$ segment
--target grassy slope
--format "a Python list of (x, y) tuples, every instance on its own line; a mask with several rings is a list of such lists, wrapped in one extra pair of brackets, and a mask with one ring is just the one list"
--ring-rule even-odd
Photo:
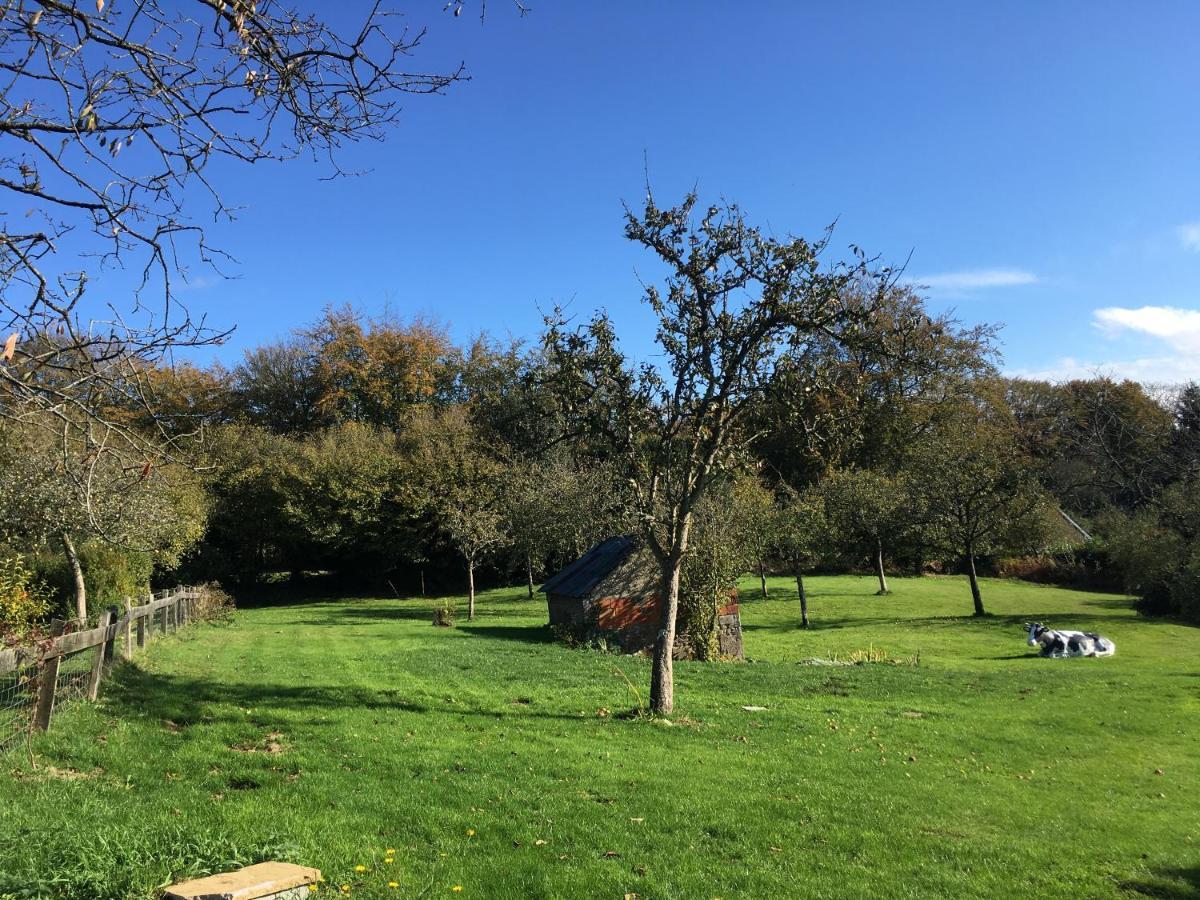
[[(605, 715), (632, 707), (648, 681), (648, 661), (563, 648), (545, 640), (543, 607), (506, 590), (484, 596), (479, 621), (449, 631), (430, 627), (427, 602), (376, 599), (242, 610), (232, 626), (203, 626), (160, 643), (110, 683), (102, 705), (69, 709), (36, 747), (41, 765), (81, 771), (87, 779), (35, 773), (19, 752), (1, 758), (0, 873), (61, 881), (60, 896), (140, 897), (197, 868), (274, 852), (321, 867), (331, 883), (352, 885), (353, 896), (443, 896), (461, 884), (463, 896), (839, 897), (1196, 895), (1200, 879), (1200, 632), (1134, 618), (1121, 598), (1014, 583), (984, 582), (985, 598), (996, 617), (972, 621), (966, 585), (956, 579), (895, 579), (893, 597), (874, 597), (870, 578), (812, 578), (813, 631), (796, 630), (796, 601), (784, 578), (772, 583), (779, 599), (756, 600), (757, 588), (744, 584), (747, 665), (679, 665), (675, 725)], [(1113, 659), (1049, 661), (1030, 656), (1015, 625), (1025, 618), (1103, 631), (1119, 645)], [(802, 658), (850, 652), (873, 645), (895, 655), (920, 653), (921, 666), (812, 667), (795, 664)], [(282, 753), (239, 751), (272, 742)]]

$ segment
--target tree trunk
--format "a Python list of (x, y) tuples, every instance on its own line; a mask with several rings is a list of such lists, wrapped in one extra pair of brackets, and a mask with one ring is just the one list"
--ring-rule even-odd
[(763, 559), (759, 557), (758, 565), (762, 595), (764, 599), (768, 597), (768, 589), (765, 571), (765, 567)]
[(679, 599), (681, 560), (676, 556), (672, 556), (662, 580), (663, 616), (654, 651), (650, 698), (651, 712), (658, 714), (670, 714), (673, 709), (673, 655)]
[(875, 572), (878, 579), (880, 588), (878, 592), (879, 595), (887, 595), (889, 591), (884, 568), (884, 558), (882, 545), (881, 541), (877, 541), (877, 551), (875, 555)]
[(532, 602), (535, 598), (535, 594), (531, 555), (527, 554), (527, 577), (528, 581), (527, 585), (528, 589), (528, 599)]
[(423, 599), (426, 595), (425, 574), (423, 567), (419, 569), (420, 577), (420, 592)]
[(473, 620), (475, 617), (475, 597), (474, 574), (474, 558), (468, 559), (468, 620)]
[(968, 576), (971, 589), (974, 606), (974, 615), (978, 616), (982, 616), (986, 615), (986, 611), (983, 605), (975, 564), (975, 557), (973, 552), (968, 551), (967, 555), (968, 571)]
[(86, 585), (82, 568), (77, 552), (69, 533), (65, 531), (61, 533), (61, 538), (68, 561), (71, 568), (74, 580), (76, 615), (82, 625), (87, 620), (87, 598)]
[(808, 615), (807, 599), (806, 590), (801, 569), (798, 563), (795, 568), (795, 577), (800, 605), (802, 621), (800, 625), (804, 628), (809, 628), (810, 626)]

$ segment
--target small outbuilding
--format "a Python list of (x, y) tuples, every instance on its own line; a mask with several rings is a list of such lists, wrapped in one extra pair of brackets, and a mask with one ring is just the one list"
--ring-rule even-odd
[[(578, 640), (600, 638), (628, 653), (653, 650), (662, 619), (658, 563), (635, 535), (623, 535), (604, 540), (547, 580), (539, 590), (546, 594), (550, 625)], [(723, 657), (743, 658), (739, 605), (736, 590), (718, 612), (718, 650)], [(688, 654), (688, 642), (676, 639), (675, 658), (685, 658)], [(688, 627), (682, 607), (676, 633), (682, 637)]]

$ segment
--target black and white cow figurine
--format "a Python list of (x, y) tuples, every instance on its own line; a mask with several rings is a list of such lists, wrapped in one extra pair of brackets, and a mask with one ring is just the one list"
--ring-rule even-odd
[(1115, 654), (1115, 645), (1111, 640), (1094, 633), (1086, 633), (1075, 631), (1057, 631), (1048, 628), (1041, 623), (1025, 623), (1028, 636), (1028, 646), (1040, 646), (1039, 656), (1050, 658), (1083, 657), (1106, 657)]

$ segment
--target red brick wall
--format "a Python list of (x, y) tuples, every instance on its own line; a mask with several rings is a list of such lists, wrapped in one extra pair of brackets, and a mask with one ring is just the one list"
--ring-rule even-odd
[(597, 624), (600, 629), (618, 631), (630, 626), (646, 624), (657, 625), (661, 618), (661, 604), (656, 596), (639, 600), (615, 597), (600, 599), (597, 604), (598, 613)]

